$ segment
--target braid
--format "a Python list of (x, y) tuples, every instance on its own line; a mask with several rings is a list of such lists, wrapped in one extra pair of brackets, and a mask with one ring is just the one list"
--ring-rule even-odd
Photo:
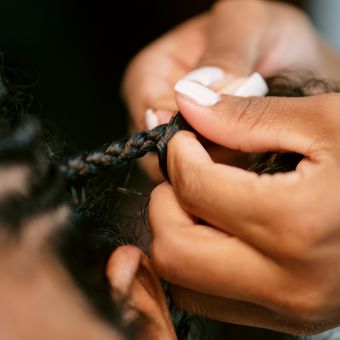
[(168, 179), (166, 165), (166, 154), (167, 144), (170, 139), (178, 130), (191, 129), (179, 112), (169, 123), (158, 126), (151, 130), (142, 131), (135, 134), (128, 138), (120, 140), (114, 141), (102, 149), (89, 152), (85, 152), (75, 156), (67, 160), (59, 167), (68, 181), (73, 183), (85, 178), (96, 175), (107, 169), (115, 169), (123, 166), (132, 160), (142, 157), (149, 152), (157, 152), (159, 157), (160, 167), (165, 177)]

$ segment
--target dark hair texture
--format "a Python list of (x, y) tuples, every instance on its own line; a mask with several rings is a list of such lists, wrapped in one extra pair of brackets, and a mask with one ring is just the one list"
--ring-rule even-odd
[[(120, 194), (116, 187), (117, 178), (122, 175), (116, 170), (127, 165), (130, 161), (142, 156), (149, 152), (158, 152), (160, 167), (167, 179), (166, 158), (167, 143), (176, 132), (183, 129), (192, 130), (179, 113), (169, 124), (162, 125), (150, 131), (143, 131), (125, 139), (115, 141), (92, 152), (85, 152), (69, 158), (62, 158), (62, 150), (56, 141), (41, 129), (39, 122), (34, 117), (27, 115), (31, 98), (26, 99), (20, 87), (9, 85), (4, 69), (0, 71), (4, 75), (0, 88), (0, 166), (23, 164), (31, 169), (28, 196), (10, 195), (0, 205), (0, 218), (14, 235), (20, 234), (21, 223), (25, 218), (53, 211), (65, 203), (72, 207), (72, 216), (51, 237), (51, 245), (69, 272), (75, 283), (82, 291), (92, 307), (106, 321), (122, 331), (128, 337), (133, 338), (135, 333), (146, 320), (141, 316), (139, 324), (125, 325), (120, 316), (119, 307), (112, 302), (110, 287), (105, 275), (106, 263), (113, 250), (119, 245), (136, 243), (136, 236), (130, 231), (121, 226), (116, 218), (119, 207)], [(312, 80), (292, 80), (291, 75), (268, 79), (270, 91), (268, 96), (278, 96), (297, 97), (315, 94), (316, 90), (320, 93), (339, 91), (340, 87), (329, 82)], [(269, 153), (260, 156), (249, 169), (258, 173), (274, 173), (294, 170), (301, 159), (302, 155)], [(175, 309), (170, 303), (173, 313), (179, 339), (186, 339), (196, 326), (191, 326), (192, 317)], [(207, 338), (202, 334), (205, 330), (201, 329), (195, 338)]]
[[(115, 141), (95, 151), (82, 153), (67, 160), (61, 167), (62, 170), (69, 181), (75, 183), (89, 177), (111, 168), (118, 168), (126, 164), (132, 160), (142, 157), (149, 152), (157, 152), (159, 160), (160, 169), (167, 180), (169, 180), (166, 164), (167, 144), (173, 135), (180, 130), (188, 130), (193, 131), (179, 112), (168, 124), (164, 124), (157, 127), (152, 130), (139, 132), (125, 139)], [(304, 75), (303, 80), (296, 78), (295, 80), (291, 74), (287, 75), (277, 76), (267, 79), (269, 90), (267, 96), (288, 97), (301, 97), (331, 92), (337, 92), (340, 88), (338, 83), (329, 81), (306, 78), (308, 74)], [(301, 156), (294, 154), (285, 154), (271, 153), (262, 158), (254, 162), (248, 170), (260, 173), (288, 172), (295, 169), (297, 163), (301, 160)]]

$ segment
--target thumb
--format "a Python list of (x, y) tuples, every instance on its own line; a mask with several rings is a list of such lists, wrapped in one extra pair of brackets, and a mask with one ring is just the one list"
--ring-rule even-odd
[(323, 107), (327, 107), (328, 95), (301, 98), (257, 97), (238, 97), (218, 94), (209, 88), (195, 82), (181, 79), (176, 85), (176, 100), (180, 111), (191, 126), (204, 137), (213, 142), (228, 148), (245, 152), (254, 152), (281, 151), (294, 152), (306, 155), (311, 152), (311, 147), (318, 133), (323, 133), (324, 127), (321, 123)]
[(267, 8), (262, 2), (249, 0), (241, 1), (230, 0), (228, 1), (218, 1), (212, 8), (209, 24), (209, 29), (207, 43), (205, 50), (197, 65), (195, 70), (187, 75), (186, 79), (195, 81), (219, 91), (223, 93), (233, 94), (233, 89), (239, 87), (241, 79), (248, 76), (255, 70), (261, 51), (261, 44), (264, 35), (267, 15)]

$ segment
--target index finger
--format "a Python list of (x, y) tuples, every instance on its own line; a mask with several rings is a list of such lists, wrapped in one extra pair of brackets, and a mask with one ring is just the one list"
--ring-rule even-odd
[[(280, 245), (287, 250), (298, 246), (302, 239), (291, 237), (289, 230), (298, 229), (298, 221), (292, 225), (292, 219), (311, 210), (311, 202), (318, 201), (313, 199), (319, 194), (314, 181), (309, 172), (303, 173), (297, 171), (284, 174), (268, 175), (259, 175), (241, 169), (214, 163), (193, 134), (186, 132), (179, 132), (170, 141), (168, 149), (168, 168), (171, 181), (180, 204), (188, 213), (201, 219), (212, 225), (230, 233), (261, 249), (277, 254)], [(316, 205), (312, 209), (317, 214), (321, 208)], [(305, 188), (313, 188), (314, 192), (305, 190)], [(323, 171), (320, 165), (319, 174)], [(284, 244), (285, 239), (289, 244)]]

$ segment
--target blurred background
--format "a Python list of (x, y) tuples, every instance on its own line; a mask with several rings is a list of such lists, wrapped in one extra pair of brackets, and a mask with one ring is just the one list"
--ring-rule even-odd
[[(214, 0), (141, 0), (107, 1), (100, 0), (91, 2), (76, 0), (0, 0), (0, 50), (7, 65), (27, 74), (36, 99), (34, 111), (42, 117), (46, 125), (78, 148), (89, 148), (101, 143), (120, 137), (126, 133), (126, 112), (120, 97), (120, 83), (123, 71), (130, 59), (145, 45), (178, 23), (198, 13), (208, 9)], [(340, 0), (306, 0), (289, 2), (306, 9), (325, 36), (340, 47), (339, 26), (336, 16), (340, 11)]]

